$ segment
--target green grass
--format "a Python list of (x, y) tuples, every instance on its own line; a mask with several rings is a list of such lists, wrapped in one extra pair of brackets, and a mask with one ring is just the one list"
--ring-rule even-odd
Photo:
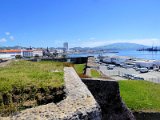
[(120, 89), (121, 96), (126, 105), (132, 110), (135, 111), (145, 111), (160, 112), (160, 84), (153, 83), (145, 81), (119, 81)]
[(22, 110), (28, 108), (38, 106), (36, 105), (46, 104), (52, 101), (53, 102), (57, 102), (63, 99), (65, 93), (63, 89), (64, 87), (64, 80), (63, 76), (64, 72), (63, 73), (64, 64), (61, 62), (46, 61), (36, 62), (32, 62), (21, 60), (17, 61), (14, 61), (4, 67), (0, 67), (0, 116), (7, 116), (14, 112)]
[[(0, 92), (3, 93), (11, 91), (14, 87), (22, 89), (26, 87), (27, 86), (35, 86), (39, 88), (40, 87), (44, 88), (50, 86), (55, 87), (59, 87), (63, 85), (64, 84), (63, 77), (63, 64), (59, 62), (34, 62), (24, 61), (20, 60), (22, 61), (16, 61), (12, 62), (8, 65), (4, 67), (0, 67)], [(56, 70), (60, 72), (52, 72)]]
[(102, 77), (101, 76), (101, 75), (97, 70), (91, 69), (91, 77), (96, 78)]
[(74, 68), (78, 74), (83, 74), (84, 68), (85, 68), (85, 64), (74, 64)]
[(85, 64), (74, 64), (73, 66), (75, 70), (81, 79), (82, 78), (89, 78), (89, 76), (85, 75), (84, 72), (85, 68)]

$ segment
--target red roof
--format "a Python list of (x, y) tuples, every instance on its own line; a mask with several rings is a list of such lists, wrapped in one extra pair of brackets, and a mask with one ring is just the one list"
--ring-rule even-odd
[(33, 52), (33, 50), (21, 50), (24, 52)]
[(0, 53), (10, 53), (21, 52), (21, 50), (0, 50)]
[[(4, 50), (0, 50), (0, 53), (20, 53), (21, 51), (21, 50)], [(32, 52), (32, 50), (23, 50), (22, 51), (27, 52)]]

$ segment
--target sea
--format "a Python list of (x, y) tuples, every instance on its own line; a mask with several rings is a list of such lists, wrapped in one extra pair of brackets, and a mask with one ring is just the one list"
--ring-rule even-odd
[(135, 58), (139, 58), (149, 60), (160, 60), (160, 51), (143, 51), (129, 50), (122, 50), (118, 51), (109, 53), (86, 53), (72, 54), (67, 55), (70, 57), (81, 57), (94, 56), (96, 57), (100, 55), (105, 56), (115, 56), (113, 55), (122, 56), (127, 56)]

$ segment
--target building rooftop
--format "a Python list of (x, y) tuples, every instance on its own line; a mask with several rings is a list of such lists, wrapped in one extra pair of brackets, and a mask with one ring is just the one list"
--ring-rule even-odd
[(21, 52), (21, 50), (0, 50), (0, 53), (12, 53), (17, 52)]
[(26, 52), (33, 52), (33, 50), (24, 50), (16, 49), (13, 49), (9, 50), (0, 50), (0, 53), (20, 53), (21, 51)]

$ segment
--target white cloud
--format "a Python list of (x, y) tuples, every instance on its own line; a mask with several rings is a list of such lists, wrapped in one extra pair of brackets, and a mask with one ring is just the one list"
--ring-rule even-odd
[(10, 35), (10, 32), (5, 32), (6, 35)]
[(12, 42), (14, 40), (14, 36), (9, 36), (9, 38)]
[(0, 40), (1, 44), (2, 42), (6, 42), (7, 41), (6, 38), (1, 38)]

